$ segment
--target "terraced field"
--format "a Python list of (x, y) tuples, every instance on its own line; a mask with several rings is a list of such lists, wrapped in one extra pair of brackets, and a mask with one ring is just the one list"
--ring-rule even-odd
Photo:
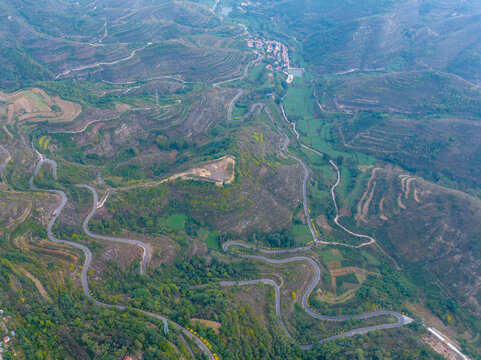
[(51, 97), (44, 91), (36, 87), (31, 90), (22, 91), (9, 94), (0, 91), (0, 116), (6, 117), (6, 124), (13, 126), (19, 123), (23, 123), (48, 122), (52, 123), (73, 122), (82, 110), (79, 104), (63, 100), (57, 96)]
[[(51, 78), (79, 78), (94, 77), (113, 82), (123, 82), (143, 80), (164, 75), (176, 75), (194, 81), (215, 81), (224, 80), (239, 74), (243, 65), (250, 61), (249, 54), (238, 41), (232, 41), (240, 32), (239, 28), (225, 24), (205, 6), (194, 3), (187, 5), (181, 2), (168, 1), (153, 6), (146, 0), (134, 8), (129, 2), (112, 2), (101, 8), (88, 3), (79, 3), (56, 7), (56, 14), (36, 8), (36, 17), (31, 16), (35, 11), (27, 11), (22, 6), (9, 0), (0, 6), (0, 11), (10, 17), (0, 33), (0, 37), (6, 46), (2, 57), (7, 65), (2, 68), (6, 77), (4, 81), (13, 87), (22, 80), (14, 75), (25, 71), (13, 71), (17, 65), (26, 69), (38, 66), (43, 71), (36, 71), (36, 78), (40, 80)], [(78, 22), (76, 14), (90, 12), (89, 20)], [(11, 40), (18, 37), (24, 52), (20, 53)], [(21, 27), (20, 37), (16, 32)]]

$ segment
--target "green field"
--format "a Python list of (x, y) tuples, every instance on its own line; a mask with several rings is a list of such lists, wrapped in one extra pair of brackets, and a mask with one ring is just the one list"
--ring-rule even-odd
[(238, 104), (236, 104), (232, 110), (231, 115), (234, 120), (241, 119), (248, 111), (248, 110), (247, 106), (243, 106)]
[(220, 251), (219, 241), (218, 240), (216, 232), (212, 231), (210, 232), (209, 232), (207, 236), (204, 240), (208, 247), (214, 250), (219, 251)]
[(336, 254), (331, 251), (333, 250), (324, 250), (320, 253), (323, 260), (323, 261), (327, 262), (334, 261), (342, 261), (343, 259), (343, 258), (342, 254)]
[(187, 216), (183, 214), (178, 213), (170, 215), (168, 218), (164, 218), (160, 220), (161, 225), (169, 229), (171, 229), (175, 231), (179, 231), (183, 229), (184, 227), (185, 220), (187, 219)]
[(332, 134), (333, 131), (338, 131), (333, 127), (337, 125), (321, 119), (312, 118), (310, 119), (302, 119), (297, 122), (297, 127), (301, 134), (301, 141), (305, 144), (321, 152), (326, 154), (331, 158), (344, 157), (363, 165), (371, 165), (375, 163), (375, 158), (366, 154), (358, 152), (347, 152), (339, 150), (335, 144), (335, 140), (336, 140)]
[(292, 229), (290, 233), (290, 235), (296, 239), (299, 243), (303, 244), (307, 243), (312, 240), (312, 235), (307, 225), (295, 224)]
[(27, 90), (22, 93), (26, 96), (32, 101), (37, 109), (39, 109), (43, 107), (47, 107), (48, 109), (48, 106), (43, 100), (41, 96), (42, 95), (37, 94), (30, 90)]
[(287, 93), (283, 101), (284, 106), (288, 117), (291, 115), (297, 116), (301, 116), (305, 119), (309, 119), (315, 117), (314, 110), (315, 102), (313, 94), (313, 90), (310, 84), (306, 84), (304, 80), (296, 77), (292, 85), (293, 86), (289, 86)]

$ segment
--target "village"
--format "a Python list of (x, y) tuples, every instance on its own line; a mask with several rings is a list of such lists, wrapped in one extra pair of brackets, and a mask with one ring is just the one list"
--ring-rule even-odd
[(283, 71), (287, 76), (286, 82), (289, 84), (293, 82), (295, 76), (302, 76), (304, 69), (292, 68), (289, 56), (289, 52), (287, 46), (277, 41), (249, 37), (245, 39), (249, 48), (254, 48), (253, 51), (257, 56), (262, 57), (269, 62), (265, 67), (268, 71)]
[(4, 317), (4, 310), (0, 308), (0, 324), (2, 331), (5, 335), (1, 338), (0, 345), (0, 360), (4, 359), (3, 358), (2, 354), (8, 350), (11, 341), (16, 335), (15, 331), (11, 330), (9, 333), (7, 326), (6, 321)]
[(277, 41), (260, 39), (254, 38), (248, 38), (246, 39), (248, 47), (254, 48), (254, 53), (258, 55), (263, 55), (267, 59), (272, 60), (272, 64), (268, 64), (266, 68), (271, 71), (275, 69), (276, 70), (281, 71), (286, 70), (290, 68), (290, 64), (288, 52), (288, 48), (284, 45)]

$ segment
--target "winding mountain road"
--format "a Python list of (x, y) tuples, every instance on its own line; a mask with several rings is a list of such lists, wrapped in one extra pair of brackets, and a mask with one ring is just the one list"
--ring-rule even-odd
[(93, 204), (92, 209), (89, 213), (85, 219), (83, 223), (83, 230), (89, 237), (101, 240), (127, 244), (134, 245), (138, 246), (143, 249), (143, 253), (140, 268), (140, 274), (145, 275), (147, 263), (150, 257), (150, 253), (149, 246), (145, 243), (141, 241), (123, 238), (100, 235), (91, 232), (88, 227), (88, 223), (95, 214), (98, 208), (99, 202), (98, 194), (96, 190), (92, 187), (88, 185), (82, 184), (77, 186), (88, 189), (93, 195)]
[[(330, 162), (337, 172), (337, 178), (336, 182), (331, 188), (331, 192), (336, 211), (335, 223), (342, 229), (352, 235), (363, 239), (367, 239), (368, 241), (358, 245), (353, 245), (337, 242), (324, 241), (319, 238), (313, 226), (308, 208), (307, 193), (307, 183), (309, 176), (309, 171), (306, 164), (299, 158), (291, 154), (287, 149), (290, 143), (290, 138), (274, 120), (269, 108), (262, 103), (257, 103), (253, 104), (245, 115), (238, 119), (232, 118), (231, 113), (236, 102), (244, 93), (243, 89), (239, 89), (238, 92), (230, 102), (228, 108), (227, 119), (230, 121), (237, 121), (241, 122), (247, 119), (253, 112), (257, 108), (264, 109), (273, 125), (276, 127), (280, 134), (284, 137), (284, 141), (281, 147), (281, 151), (288, 157), (299, 163), (304, 172), (304, 177), (302, 187), (303, 205), (305, 217), (314, 242), (329, 245), (335, 245), (356, 248), (362, 247), (376, 243), (375, 239), (369, 236), (355, 233), (347, 229), (338, 222), (339, 216), (338, 208), (335, 193), (335, 189), (339, 184), (341, 180), (341, 175), (338, 167), (331, 160)], [(304, 147), (314, 151), (319, 154), (322, 154), (304, 145)], [(387, 254), (378, 246), (384, 254)], [(389, 255), (388, 256), (395, 262)], [(395, 265), (399, 268), (397, 264)]]
[[(81, 274), (81, 281), (83, 290), (86, 297), (92, 300), (96, 305), (116, 309), (123, 311), (130, 307), (123, 305), (114, 305), (101, 302), (93, 297), (88, 286), (88, 271), (90, 267), (92, 259), (92, 251), (86, 246), (78, 243), (57, 238), (53, 233), (52, 229), (58, 217), (64, 208), (67, 202), (67, 197), (64, 191), (53, 189), (39, 189), (34, 184), (34, 177), (39, 171), (43, 164), (48, 163), (52, 165), (53, 174), (56, 180), (56, 171), (57, 165), (55, 161), (47, 158), (35, 150), (41, 159), (36, 167), (34, 175), (30, 178), (29, 183), (31, 190), (45, 191), (59, 195), (61, 201), (59, 205), (55, 210), (52, 217), (47, 226), (47, 234), (49, 239), (53, 242), (68, 245), (80, 250), (85, 254), (85, 258)], [(89, 236), (100, 239), (117, 242), (127, 243), (139, 246), (144, 249), (144, 253), (142, 262), (140, 266), (140, 273), (144, 275), (149, 253), (148, 247), (145, 243), (135, 240), (107, 237), (94, 234), (89, 231), (87, 226), (89, 221), (94, 214), (97, 208), (98, 196), (96, 191), (88, 185), (79, 185), (77, 186), (85, 187), (93, 193), (94, 197), (93, 208), (85, 220), (83, 224), (84, 229)], [(142, 312), (144, 315), (164, 321), (168, 321), (179, 331), (194, 341), (210, 360), (215, 360), (213, 354), (203, 341), (182, 326), (174, 322), (159, 314), (157, 314), (141, 309), (131, 308)], [(191, 349), (188, 350), (192, 353)]]
[[(309, 305), (309, 297), (320, 280), (321, 271), (317, 263), (311, 258), (307, 256), (296, 256), (284, 259), (274, 259), (258, 255), (238, 254), (241, 257), (263, 261), (274, 264), (284, 264), (299, 261), (304, 261), (309, 263), (314, 270), (315, 276), (303, 296), (301, 303), (302, 308), (311, 316), (320, 320), (341, 322), (353, 319), (361, 320), (379, 316), (388, 315), (396, 317), (398, 321), (394, 323), (388, 323), (358, 328), (339, 334), (325, 338), (316, 343), (323, 343), (332, 340), (364, 333), (374, 330), (396, 328), (411, 323), (412, 319), (398, 312), (387, 310), (380, 310), (357, 315), (331, 316), (319, 314), (311, 309)], [(280, 287), (272, 279), (255, 279), (257, 280), (234, 281), (224, 281), (219, 284), (228, 286), (239, 285), (249, 285), (261, 283), (267, 284), (274, 287), (276, 295), (276, 314), (286, 334), (290, 336), (282, 317), (280, 298)], [(223, 250), (227, 252), (230, 246), (242, 246), (248, 248), (255, 248), (252, 245), (237, 241), (229, 241), (223, 244)], [(305, 250), (306, 246), (302, 248), (270, 251), (266, 249), (258, 249), (261, 251), (275, 253), (277, 254)], [(300, 345), (302, 349), (307, 350), (311, 349), (314, 344)]]
[[(272, 123), (284, 138), (281, 150), (285, 155), (299, 163), (303, 170), (304, 176), (302, 188), (304, 213), (314, 242), (308, 246), (282, 250), (280, 249), (257, 249), (261, 252), (273, 254), (288, 253), (296, 252), (308, 249), (318, 243), (329, 245), (336, 245), (357, 248), (377, 243), (374, 238), (365, 235), (354, 233), (338, 223), (339, 213), (335, 194), (335, 190), (341, 180), (341, 175), (339, 169), (334, 162), (330, 161), (331, 165), (336, 169), (337, 175), (336, 181), (331, 188), (331, 193), (336, 211), (335, 223), (342, 229), (351, 235), (368, 240), (368, 241), (356, 246), (337, 242), (328, 242), (320, 240), (312, 224), (307, 201), (307, 184), (309, 173), (307, 166), (301, 159), (289, 153), (287, 148), (290, 143), (289, 137), (274, 120), (269, 108), (264, 103), (257, 103), (253, 104), (247, 114), (239, 119), (233, 119), (231, 113), (236, 101), (245, 93), (240, 88), (229, 104), (227, 118), (230, 121), (243, 121), (249, 117), (256, 108), (264, 109)], [(381, 310), (358, 315), (334, 316), (322, 315), (310, 309), (308, 301), (310, 295), (320, 280), (320, 268), (314, 260), (306, 256), (296, 256), (284, 259), (273, 259), (258, 255), (238, 254), (242, 257), (259, 260), (275, 264), (283, 264), (298, 261), (307, 261), (314, 269), (315, 273), (315, 277), (303, 296), (301, 304), (304, 310), (311, 316), (321, 320), (334, 321), (346, 321), (352, 319), (366, 319), (383, 315), (390, 315), (398, 318), (397, 322), (358, 328), (320, 340), (318, 343), (323, 343), (327, 341), (368, 332), (373, 330), (395, 328), (411, 323), (412, 319), (395, 311)], [(282, 318), (280, 300), (280, 290), (278, 285), (271, 279), (255, 279), (257, 280), (234, 281), (223, 281), (220, 285), (246, 285), (262, 283), (270, 285), (275, 288), (276, 296), (276, 314), (285, 332), (289, 335), (288, 331)], [(253, 245), (238, 241), (229, 241), (223, 244), (223, 250), (227, 252), (229, 247), (235, 245), (253, 249)], [(299, 345), (302, 349), (307, 350), (311, 349), (314, 344), (309, 345)]]

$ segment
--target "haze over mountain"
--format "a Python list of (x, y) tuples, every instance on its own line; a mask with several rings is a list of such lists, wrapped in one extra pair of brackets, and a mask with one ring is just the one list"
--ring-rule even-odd
[(481, 161), (481, 4), (474, 0), (369, 0), (365, 1), (289, 0), (242, 1), (238, 0), (79, 0), (0, 0), (0, 267), (3, 280), (0, 286), (1, 359), (44, 359), (481, 359)]

